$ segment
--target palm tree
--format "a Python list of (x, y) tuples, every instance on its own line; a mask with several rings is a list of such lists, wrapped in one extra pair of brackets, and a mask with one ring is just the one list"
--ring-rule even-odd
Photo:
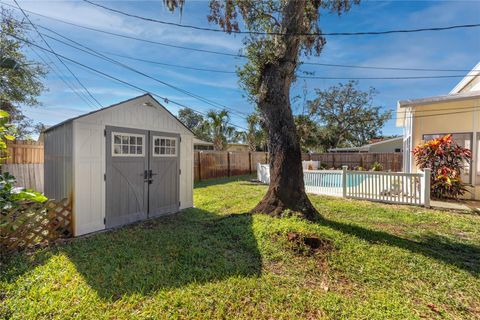
[(265, 148), (267, 141), (266, 131), (263, 128), (261, 116), (256, 112), (254, 112), (247, 117), (247, 131), (245, 134), (245, 139), (248, 145), (250, 151), (256, 151), (259, 149), (265, 150)]
[(233, 126), (230, 125), (230, 118), (228, 110), (224, 110), (218, 111), (212, 110), (207, 113), (205, 123), (206, 129), (210, 134), (210, 136), (214, 145), (214, 149), (218, 151), (225, 150), (227, 146), (228, 141), (236, 132)]

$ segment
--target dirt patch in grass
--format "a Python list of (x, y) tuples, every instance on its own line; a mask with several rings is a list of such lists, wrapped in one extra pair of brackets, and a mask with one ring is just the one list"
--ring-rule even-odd
[(290, 243), (292, 243), (292, 248), (297, 252), (302, 253), (306, 253), (310, 255), (322, 254), (329, 253), (334, 250), (333, 241), (326, 239), (322, 239), (318, 237), (314, 236), (309, 236), (300, 234), (296, 232), (287, 232), (287, 238)]

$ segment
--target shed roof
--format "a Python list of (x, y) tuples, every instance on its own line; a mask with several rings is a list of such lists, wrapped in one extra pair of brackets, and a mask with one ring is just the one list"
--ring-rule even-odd
[(109, 106), (92, 111), (75, 117), (70, 118), (55, 125), (51, 126), (44, 130), (44, 132), (47, 132), (52, 130), (60, 126), (81, 118), (100, 112), (116, 107), (128, 102), (145, 97), (148, 97), (152, 99), (158, 106), (162, 108), (166, 111), (184, 127), (190, 132), (193, 134), (195, 134), (186, 126), (173, 114), (149, 93), (147, 93), (142, 95), (135, 97), (116, 103)]

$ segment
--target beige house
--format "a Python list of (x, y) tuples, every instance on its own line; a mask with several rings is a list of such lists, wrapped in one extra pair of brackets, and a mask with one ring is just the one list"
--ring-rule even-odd
[[(214, 144), (211, 142), (206, 141), (198, 139), (199, 138), (194, 138), (194, 150), (197, 151), (209, 151), (207, 150), (213, 151), (214, 149)], [(226, 151), (235, 152), (233, 151), (242, 152), (248, 152), (249, 148), (248, 144), (236, 143), (229, 143), (228, 142)]]
[(194, 146), (194, 150), (197, 151), (210, 150), (214, 150), (214, 146), (212, 142), (210, 142), (198, 139), (199, 138), (194, 138), (193, 140)]
[(403, 143), (404, 155), (404, 162), (403, 166), (405, 172), (416, 172), (415, 160), (411, 151), (418, 145), (432, 139), (447, 134), (452, 134), (453, 139), (459, 144), (472, 150), (472, 163), (464, 171), (462, 175), (463, 181), (471, 185), (468, 197), (480, 200), (480, 62), (455, 86), (449, 94), (440, 96), (399, 101), (397, 107), (397, 126), (404, 129)]
[(227, 147), (227, 151), (229, 151), (234, 152), (232, 151), (241, 152), (248, 152), (249, 150), (249, 146), (248, 144), (236, 143), (228, 143)]
[(397, 137), (395, 138), (387, 139), (373, 143), (368, 144), (358, 147), (333, 148), (328, 150), (328, 152), (337, 153), (355, 153), (359, 152), (376, 153), (389, 153), (402, 152), (403, 144), (403, 137)]

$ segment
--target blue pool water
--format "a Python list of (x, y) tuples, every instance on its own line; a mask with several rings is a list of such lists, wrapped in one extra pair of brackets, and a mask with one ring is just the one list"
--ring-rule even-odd
[[(320, 174), (310, 173), (305, 173), (304, 176), (305, 184), (306, 186), (327, 187), (338, 187), (338, 188), (342, 187), (342, 173), (324, 173)], [(347, 187), (354, 187), (360, 185), (365, 179), (363, 175), (347, 175)]]

